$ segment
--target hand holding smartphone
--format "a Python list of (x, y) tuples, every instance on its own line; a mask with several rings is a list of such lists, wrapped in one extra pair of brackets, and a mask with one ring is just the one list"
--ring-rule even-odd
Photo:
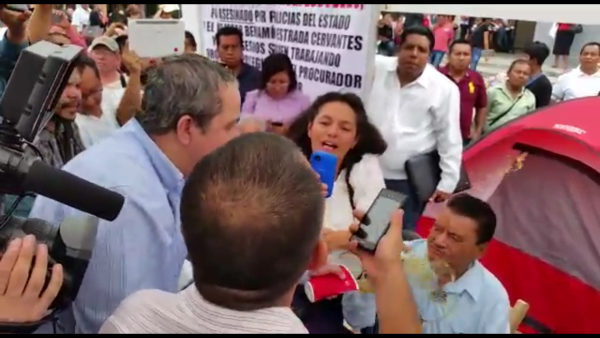
[(387, 189), (382, 189), (360, 222), (357, 230), (351, 238), (351, 241), (356, 241), (360, 249), (373, 253), (376, 251), (380, 241), (387, 233), (389, 228), (393, 213), (402, 207), (406, 199), (406, 195)]

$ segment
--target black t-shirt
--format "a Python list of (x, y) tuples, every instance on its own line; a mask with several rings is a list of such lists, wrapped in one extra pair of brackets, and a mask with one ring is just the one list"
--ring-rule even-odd
[(525, 87), (530, 90), (534, 95), (536, 100), (536, 109), (538, 109), (549, 105), (551, 100), (552, 92), (552, 85), (549, 79), (544, 75), (542, 75), (533, 82)]
[(393, 31), (392, 27), (388, 26), (389, 25), (385, 25), (381, 27), (378, 27), (378, 36), (387, 38), (390, 40), (394, 39), (393, 38)]
[(472, 47), (483, 49), (485, 48), (484, 39), (486, 30), (487, 32), (491, 31), (491, 25), (489, 24), (480, 24), (479, 26), (474, 29), (470, 39)]

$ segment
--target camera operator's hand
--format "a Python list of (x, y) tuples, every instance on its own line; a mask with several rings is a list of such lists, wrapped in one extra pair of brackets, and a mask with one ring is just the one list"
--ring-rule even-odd
[(51, 278), (45, 290), (43, 290), (46, 279), (48, 264), (48, 250), (46, 245), (36, 245), (36, 238), (30, 235), (22, 239), (16, 239), (11, 242), (0, 260), (0, 322), (19, 323), (25, 323), (38, 321), (44, 317), (48, 308), (57, 295), (63, 282), (63, 267), (57, 264), (53, 266)]
[[(378, 281), (384, 279), (387, 273), (401, 269), (402, 262), (401, 259), (401, 254), (404, 250), (404, 246), (402, 238), (402, 230), (403, 226), (402, 221), (403, 210), (398, 210), (392, 214), (389, 230), (385, 234), (380, 241), (377, 247), (375, 254), (369, 253), (359, 249), (356, 242), (351, 242), (349, 249), (360, 258), (363, 267), (370, 281), (377, 287)], [(359, 230), (359, 225), (355, 223), (350, 228), (350, 232), (356, 234)], [(355, 217), (360, 220), (364, 217), (361, 212), (355, 212)]]

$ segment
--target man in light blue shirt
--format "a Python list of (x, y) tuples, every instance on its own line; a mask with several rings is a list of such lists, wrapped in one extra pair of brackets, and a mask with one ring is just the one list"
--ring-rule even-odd
[[(61, 318), (60, 326), (68, 333), (97, 333), (104, 322), (128, 295), (143, 289), (155, 289), (176, 293), (181, 268), (187, 254), (180, 230), (179, 208), (181, 192), (185, 179), (200, 159), (238, 134), (236, 124), (240, 109), (240, 98), (235, 78), (221, 66), (198, 55), (188, 54), (167, 59), (150, 73), (142, 101), (142, 112), (118, 131), (66, 164), (63, 169), (82, 178), (125, 195), (125, 204), (118, 218), (112, 222), (101, 221), (92, 258), (77, 297), (72, 306), (72, 311)], [(80, 215), (79, 211), (40, 196), (35, 203), (30, 217), (40, 218), (58, 225), (65, 217)]]
[[(495, 213), (487, 203), (467, 194), (453, 196), (439, 213), (428, 238), (405, 243), (408, 249), (403, 260), (403, 269), (406, 275), (423, 324), (421, 333), (430, 334), (489, 334), (510, 333), (509, 320), (510, 303), (506, 290), (495, 276), (478, 262), (495, 233), (496, 223)], [(344, 297), (344, 308), (346, 321), (354, 328), (361, 328), (375, 321), (374, 298), (372, 294), (359, 294), (355, 298)]]

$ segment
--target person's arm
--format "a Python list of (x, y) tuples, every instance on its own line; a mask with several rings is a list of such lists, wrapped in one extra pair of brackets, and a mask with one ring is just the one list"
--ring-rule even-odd
[(498, 93), (497, 87), (492, 87), (487, 90), (487, 97), (488, 101), (487, 110), (487, 116), (484, 125), (484, 130), (486, 130), (487, 131), (489, 127), (488, 124), (491, 121), (493, 121), (498, 113), (494, 108), (497, 93)]
[(479, 82), (480, 82), (476, 89), (476, 100), (475, 104), (476, 112), (474, 121), (475, 123), (473, 134), (474, 138), (477, 138), (482, 135), (486, 120), (487, 116), (488, 108), (487, 106), (488, 102), (487, 92), (485, 87), (485, 83), (483, 79), (479, 73), (476, 73)]
[[(405, 251), (402, 236), (402, 211), (398, 210), (392, 214), (389, 228), (386, 235), (382, 237), (374, 254), (359, 250), (356, 242), (349, 243), (349, 249), (359, 257), (368, 279), (374, 289), (376, 306), (379, 322), (379, 334), (416, 334), (422, 332), (422, 325), (419, 314), (411, 293), (409, 285), (402, 269), (401, 253)], [(350, 232), (355, 233), (359, 230), (358, 224), (353, 224), (350, 228)], [(357, 213), (355, 216), (360, 219), (364, 216)]]
[(384, 278), (380, 278), (375, 284), (375, 291), (376, 305), (379, 324), (379, 334), (420, 334), (422, 330), (421, 321), (410, 292), (410, 288), (403, 271), (400, 262), (397, 264), (389, 266)]
[(441, 180), (437, 187), (437, 191), (447, 194), (453, 193), (459, 180), (462, 154), (463, 147), (460, 126), (460, 94), (457, 86), (453, 85), (445, 88), (434, 110), (433, 126), (436, 137), (437, 148), (440, 158)]
[(141, 78), (141, 71), (134, 71), (130, 70), (130, 74), (128, 83), (121, 100), (116, 110), (116, 117), (119, 124), (123, 125), (133, 118), (141, 108), (142, 91)]
[(32, 45), (33, 44), (46, 38), (49, 32), (51, 25), (52, 10), (52, 5), (38, 4), (32, 14), (27, 26), (27, 30), (29, 41)]
[(133, 118), (137, 112), (141, 109), (142, 89), (141, 79), (142, 67), (142, 63), (140, 58), (135, 53), (130, 51), (127, 46), (125, 46), (122, 55), (122, 61), (129, 72), (129, 81), (119, 104), (116, 110), (116, 117), (119, 124), (123, 125)]
[(567, 85), (568, 80), (567, 77), (568, 74), (563, 74), (565, 75), (560, 76), (557, 81), (552, 88), (551, 97), (551, 101), (554, 102), (559, 102), (563, 101), (565, 97), (565, 93)]

